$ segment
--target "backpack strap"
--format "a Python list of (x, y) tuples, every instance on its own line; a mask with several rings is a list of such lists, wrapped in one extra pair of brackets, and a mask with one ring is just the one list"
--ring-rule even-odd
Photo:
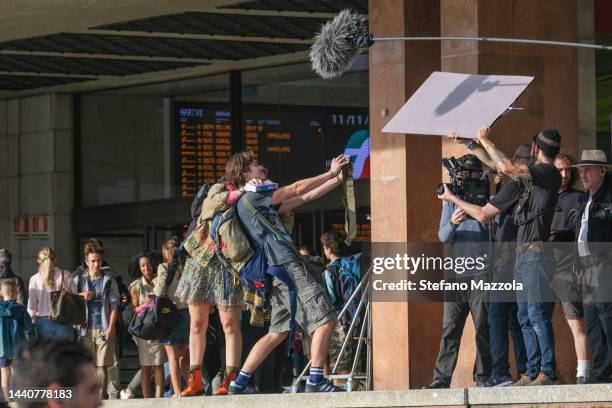
[[(290, 345), (296, 328), (295, 318), (297, 307), (297, 298), (295, 285), (293, 281), (286, 271), (282, 267), (273, 265), (268, 265), (265, 272), (269, 275), (277, 278), (287, 285), (290, 304), (290, 331), (288, 344), (288, 354), (290, 351)], [(257, 210), (246, 196), (244, 196), (240, 199), (243, 200), (245, 207), (271, 232), (280, 240), (286, 243), (293, 248), (294, 246), (293, 242), (288, 241), (285, 236), (278, 231), (261, 212)]]
[(265, 227), (276, 236), (277, 239), (284, 242), (293, 248), (294, 246), (293, 242), (287, 240), (285, 236), (279, 232), (277, 228), (271, 224), (269, 220), (259, 211), (257, 210), (246, 196), (244, 196), (240, 199), (243, 200), (245, 206)]
[(352, 178), (352, 166), (346, 166), (342, 169), (344, 178), (343, 185), (343, 203), (345, 211), (345, 229), (346, 235), (345, 242), (347, 246), (350, 246), (357, 233), (356, 212), (356, 205), (354, 185), (354, 181)]

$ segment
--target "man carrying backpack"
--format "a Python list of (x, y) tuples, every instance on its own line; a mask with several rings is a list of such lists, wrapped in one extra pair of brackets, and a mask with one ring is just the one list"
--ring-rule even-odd
[[(326, 381), (323, 374), (323, 368), (327, 355), (330, 339), (336, 324), (336, 314), (323, 288), (308, 271), (307, 266), (299, 257), (298, 251), (278, 216), (287, 212), (303, 203), (327, 193), (342, 183), (342, 168), (350, 162), (348, 156), (340, 155), (333, 160), (329, 171), (314, 177), (298, 181), (290, 185), (266, 192), (247, 192), (238, 200), (237, 209), (242, 228), (256, 254), (263, 255), (267, 264), (265, 274), (274, 276), (270, 293), (272, 309), (270, 331), (254, 345), (237, 378), (230, 385), (230, 394), (248, 394), (257, 392), (250, 382), (251, 374), (278, 345), (282, 343), (295, 328), (294, 322), (298, 323), (304, 331), (312, 335), (312, 365), (305, 392), (334, 392), (343, 390)], [(233, 185), (240, 188), (252, 180), (267, 181), (267, 169), (258, 163), (252, 153), (241, 152), (234, 155), (229, 159), (226, 168), (226, 176)]]
[[(324, 272), (325, 288), (332, 304), (339, 314), (355, 291), (361, 279), (360, 263), (361, 253), (349, 256), (339, 256), (343, 253), (344, 239), (339, 233), (332, 231), (323, 234), (320, 238), (324, 254), (331, 261)], [(329, 350), (330, 364), (332, 368), (340, 355), (342, 345), (349, 334), (349, 328), (353, 319), (357, 318), (357, 325), (361, 319), (356, 315), (358, 302), (353, 300), (344, 315), (340, 320), (340, 324), (336, 325), (331, 341)], [(347, 374), (351, 371), (356, 350), (357, 342), (353, 333), (353, 339), (349, 340), (345, 349), (338, 363), (337, 374)], [(341, 382), (336, 380), (336, 385)]]

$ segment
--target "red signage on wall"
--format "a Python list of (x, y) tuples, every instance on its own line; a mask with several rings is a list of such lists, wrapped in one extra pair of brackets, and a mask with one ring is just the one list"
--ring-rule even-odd
[(43, 238), (48, 238), (49, 234), (49, 216), (46, 215), (42, 216), (31, 216), (32, 237)]
[(26, 217), (17, 216), (13, 217), (11, 225), (11, 236), (18, 238), (27, 238), (29, 235), (29, 219)]

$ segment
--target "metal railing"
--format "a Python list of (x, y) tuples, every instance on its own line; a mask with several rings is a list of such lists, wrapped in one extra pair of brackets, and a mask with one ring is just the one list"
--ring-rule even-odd
[[(363, 276), (357, 287), (340, 312), (337, 319), (339, 325), (343, 316), (347, 313), (349, 308), (355, 301), (360, 296), (358, 305), (356, 311), (330, 374), (327, 378), (333, 380), (337, 379), (346, 380), (346, 391), (353, 391), (354, 383), (360, 380), (365, 380), (366, 386), (366, 390), (372, 390), (371, 369), (372, 364), (371, 329), (371, 303), (369, 300), (369, 289), (372, 266), (371, 265)], [(357, 344), (350, 373), (346, 374), (337, 374), (337, 368), (345, 352), (346, 354), (349, 341), (357, 340)], [(291, 388), (291, 393), (298, 393), (300, 382), (309, 378), (306, 374), (312, 364), (310, 360), (294, 381)], [(361, 352), (365, 343), (366, 349), (366, 359), (365, 370), (358, 372), (357, 371), (361, 357)], [(353, 337), (354, 330), (361, 323), (358, 337)]]

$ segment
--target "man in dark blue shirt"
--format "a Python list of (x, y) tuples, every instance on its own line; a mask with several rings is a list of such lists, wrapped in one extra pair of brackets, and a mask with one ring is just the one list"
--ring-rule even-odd
[[(443, 321), (443, 332), (434, 372), (433, 382), (424, 388), (446, 388), (450, 387), (452, 375), (456, 365), (464, 326), (469, 314), (471, 313), (476, 333), (476, 347), (477, 353), (474, 370), (474, 381), (479, 385), (485, 385), (491, 371), (491, 357), (489, 349), (489, 331), (487, 320), (486, 295), (483, 290), (471, 288), (470, 280), (482, 280), (486, 278), (487, 267), (481, 268), (474, 267), (460, 272), (452, 270), (447, 271), (450, 280), (457, 282), (467, 282), (470, 288), (459, 293), (445, 293)], [(454, 203), (445, 201), (443, 205), (439, 228), (439, 241), (450, 245), (450, 254), (454, 257), (467, 257), (488, 259), (489, 230), (487, 225), (472, 218), (468, 218), (466, 213)], [(472, 155), (469, 159), (473, 166), (469, 174), (473, 177), (478, 177), (482, 172), (482, 162)]]

